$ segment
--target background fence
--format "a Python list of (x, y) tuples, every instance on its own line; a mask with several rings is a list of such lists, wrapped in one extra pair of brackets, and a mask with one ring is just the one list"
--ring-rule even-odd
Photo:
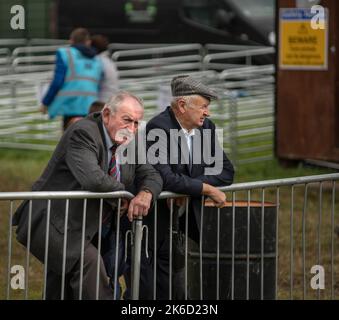
[[(220, 99), (211, 103), (211, 117), (224, 132), (224, 148), (234, 162), (239, 163), (263, 160), (272, 158), (273, 152), (274, 90), (275, 85), (274, 54), (274, 48), (210, 44), (203, 46), (199, 44), (156, 44), (118, 44), (111, 44), (112, 58), (116, 63), (119, 71), (121, 89), (130, 90), (144, 99), (146, 108), (145, 120), (147, 120), (166, 106), (170, 99), (170, 82), (173, 76), (180, 74), (189, 74), (205, 82), (218, 92)], [(37, 39), (27, 41), (23, 39), (1, 39), (0, 44), (0, 82), (2, 89), (0, 95), (0, 110), (1, 114), (0, 131), (0, 147), (46, 150), (53, 150), (62, 133), (60, 119), (50, 120), (39, 112), (39, 106), (44, 89), (51, 79), (53, 74), (55, 51), (58, 47), (66, 45), (65, 40)]]

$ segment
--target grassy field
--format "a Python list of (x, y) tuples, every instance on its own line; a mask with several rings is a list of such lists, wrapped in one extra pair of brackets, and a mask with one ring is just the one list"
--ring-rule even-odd
[[(338, 298), (339, 280), (335, 277), (339, 272), (339, 262), (337, 256), (338, 238), (334, 232), (334, 260), (331, 262), (331, 184), (323, 184), (321, 216), (319, 202), (319, 184), (309, 185), (307, 199), (308, 200), (305, 221), (305, 274), (307, 294), (306, 298), (313, 299), (317, 298), (317, 292), (310, 287), (310, 281), (313, 275), (310, 271), (311, 267), (319, 263), (325, 267), (325, 290), (321, 291), (320, 298), (330, 298), (332, 286), (331, 279), (332, 274), (331, 263), (334, 263), (334, 293)], [(282, 299), (290, 299), (291, 283), (293, 290), (292, 298), (303, 299), (303, 241), (302, 237), (304, 198), (304, 186), (295, 186), (293, 209), (293, 217), (291, 213), (291, 189), (286, 187), (280, 189), (279, 232), (278, 247), (279, 251), (278, 268), (278, 297)], [(0, 192), (17, 191), (29, 191), (32, 184), (39, 176), (46, 165), (51, 153), (26, 151), (0, 150)], [(305, 167), (301, 165), (293, 168), (282, 168), (276, 160), (259, 163), (244, 165), (236, 169), (236, 182), (243, 182), (329, 173), (332, 171), (313, 167)], [(2, 200), (0, 207), (0, 299), (5, 298), (7, 283), (8, 231), (9, 203)], [(28, 297), (32, 299), (41, 299), (43, 266), (31, 255), (28, 278), (29, 288)], [(12, 258), (11, 265), (18, 264), (25, 266), (26, 251), (15, 241), (13, 236)], [(265, 201), (276, 203), (276, 189), (266, 189), (265, 194)], [(18, 290), (10, 290), (11, 299), (23, 299), (26, 291)], [(334, 225), (339, 224), (338, 217), (338, 186), (337, 184), (335, 210), (335, 221)], [(261, 201), (261, 190), (254, 190), (251, 195), (251, 200)], [(236, 200), (247, 200), (247, 193), (237, 191)], [(291, 253), (291, 234), (293, 241), (293, 257)], [(320, 245), (318, 244), (320, 229)], [(320, 261), (317, 260), (320, 251)], [(229, 193), (228, 200), (232, 199)]]

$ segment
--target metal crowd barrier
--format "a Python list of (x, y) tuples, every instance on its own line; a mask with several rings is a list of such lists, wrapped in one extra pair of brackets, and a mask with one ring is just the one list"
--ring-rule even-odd
[[(131, 199), (134, 196), (130, 193), (125, 191), (108, 193), (96, 193), (77, 191), (72, 192), (8, 192), (0, 193), (0, 200), (6, 200), (10, 201), (9, 208), (8, 227), (7, 272), (6, 277), (7, 281), (6, 290), (6, 299), (10, 298), (11, 281), (10, 278), (11, 274), (13, 241), (12, 228), (12, 218), (14, 211), (14, 200), (29, 200), (29, 216), (25, 266), (25, 279), (24, 298), (28, 300), (29, 294), (29, 275), (31, 255), (30, 252), (32, 213), (32, 208), (34, 200), (47, 200), (47, 216), (46, 229), (45, 252), (43, 279), (42, 298), (46, 299), (46, 289), (48, 266), (49, 229), (50, 225), (51, 207), (51, 201), (59, 199), (65, 200), (65, 217), (63, 251), (62, 269), (61, 300), (64, 300), (65, 288), (66, 254), (68, 230), (68, 221), (70, 201), (77, 199), (84, 199), (82, 227), (81, 248), (80, 280), (79, 299), (82, 300), (82, 292), (85, 240), (85, 233), (87, 200), (92, 199), (100, 199), (100, 209), (98, 213), (98, 221), (99, 225), (98, 232), (98, 242), (97, 249), (98, 249), (97, 262), (96, 299), (99, 295), (99, 269), (101, 258), (100, 254), (101, 246), (101, 230), (103, 215), (103, 199), (118, 199), (117, 211), (120, 212), (121, 202), (121, 198)], [(117, 227), (116, 239), (118, 240), (119, 234), (120, 217), (117, 215), (116, 223)], [(117, 270), (115, 267), (114, 282), (114, 287), (117, 283)], [(118, 265), (118, 256), (116, 253), (115, 265)], [(117, 240), (116, 252), (118, 252), (118, 242)]]
[[(220, 188), (227, 196), (228, 204), (218, 209), (210, 205), (202, 206), (199, 239), (196, 243), (184, 236), (184, 266), (183, 270), (184, 299), (324, 299), (336, 299), (338, 295), (336, 284), (339, 262), (335, 254), (337, 228), (335, 224), (338, 213), (338, 173), (321, 175), (242, 183)], [(18, 297), (11, 288), (11, 268), (23, 251), (14, 254), (14, 247), (11, 218), (14, 211), (14, 200), (30, 200), (29, 222), (32, 215), (32, 202), (37, 199), (44, 199), (48, 201), (47, 220), (49, 222), (51, 202), (56, 199), (65, 199), (66, 231), (69, 203), (73, 199), (84, 199), (81, 266), (83, 266), (84, 237), (87, 199), (100, 199), (99, 226), (102, 222), (102, 209), (103, 199), (111, 198), (130, 198), (134, 196), (126, 192), (102, 193), (74, 192), (13, 192), (0, 194), (0, 200), (10, 201), (7, 222), (2, 213), (0, 247), (4, 252), (6, 243), (7, 253), (2, 253), (0, 258), (8, 257), (0, 265), (0, 288), (6, 291), (5, 298)], [(30, 234), (28, 232), (28, 242), (25, 261), (25, 282), (24, 295), (25, 299), (32, 298), (46, 297), (47, 260), (40, 272), (34, 273), (29, 252)], [(168, 298), (173, 299), (177, 283), (174, 279), (173, 254), (175, 250), (173, 227), (174, 223), (174, 199), (183, 195), (163, 191), (155, 205), (154, 214), (154, 225), (164, 218), (158, 210), (158, 201), (170, 199), (169, 236), (169, 287)], [(131, 299), (138, 299), (139, 295), (141, 255), (145, 253), (142, 247), (143, 232), (142, 219), (137, 218), (133, 230), (132, 274)], [(153, 268), (153, 298), (157, 298), (157, 251), (153, 250), (152, 260)], [(29, 282), (33, 276), (43, 278), (43, 286), (35, 289), (35, 296), (29, 295)], [(185, 222), (184, 234), (188, 234), (189, 203), (186, 198), (185, 212), (183, 218)], [(117, 223), (115, 266), (118, 262), (119, 217)], [(101, 228), (98, 229), (98, 271), (100, 262)], [(48, 222), (46, 228), (45, 257), (48, 257)], [(152, 239), (145, 239), (156, 244), (159, 236), (155, 230)], [(64, 251), (62, 279), (65, 277), (65, 253)], [(5, 211), (4, 201), (0, 201), (1, 211)], [(117, 268), (115, 268), (114, 284), (117, 284)], [(64, 236), (64, 249), (67, 243), (67, 231)], [(98, 285), (96, 289), (96, 298), (99, 298)], [(7, 244), (3, 237), (7, 230)], [(203, 196), (200, 203), (206, 203)], [(39, 267), (35, 262), (34, 267)]]
[[(336, 182), (339, 178), (339, 173), (236, 184), (220, 189), (230, 195), (228, 211), (224, 208), (211, 210), (206, 207), (202, 207), (200, 224), (201, 228), (199, 241), (196, 245), (198, 252), (191, 252), (185, 237), (185, 266), (184, 271), (185, 299), (303, 299), (314, 298), (335, 299), (337, 265), (334, 251), (336, 233), (335, 218), (338, 212), (336, 202), (338, 203)], [(311, 276), (309, 266), (326, 269), (327, 289), (325, 296), (325, 287), (317, 286), (310, 291)], [(172, 283), (173, 277), (172, 264), (173, 236), (170, 231), (169, 275), (169, 298), (172, 299)], [(207, 242), (211, 245), (211, 238), (206, 238), (205, 233), (214, 236), (214, 250), (206, 252)], [(167, 199), (181, 196), (164, 191), (158, 199)], [(185, 235), (188, 231), (188, 206), (186, 201), (185, 224)], [(173, 203), (171, 201), (170, 230), (173, 226)], [(252, 253), (254, 243), (258, 245), (258, 252)], [(209, 223), (214, 215), (214, 229)], [(155, 226), (159, 217), (155, 213), (154, 224)], [(195, 257), (199, 259), (194, 263), (188, 261)], [(154, 232), (154, 244), (157, 240), (157, 233)], [(156, 280), (156, 267), (154, 267), (154, 281)], [(237, 199), (242, 200), (241, 205), (237, 205)], [(235, 251), (242, 246), (243, 252)], [(157, 290), (154, 285), (154, 299)], [(229, 243), (221, 242), (227, 238)], [(327, 191), (325, 198), (325, 184)], [(156, 265), (157, 255), (154, 259)], [(297, 223), (300, 227), (296, 230)], [(214, 267), (209, 266), (214, 262)]]
[[(243, 163), (271, 159), (273, 152), (274, 93), (275, 82), (274, 77), (275, 70), (271, 65), (248, 66), (256, 58), (274, 54), (274, 48), (241, 46), (213, 44), (202, 45), (198, 44), (157, 44), (157, 46), (150, 44), (112, 44), (112, 49), (121, 49), (114, 52), (113, 56), (118, 66), (120, 78), (119, 85), (121, 89), (131, 91), (143, 98), (145, 102), (145, 117), (146, 121), (169, 104), (169, 85), (173, 76), (184, 73), (205, 81), (217, 90), (220, 96), (219, 100), (211, 104), (211, 118), (216, 122), (218, 127), (224, 129), (224, 148), (234, 162)], [(0, 76), (0, 83), (3, 90), (0, 94), (0, 110), (1, 114), (0, 135), (0, 147), (39, 150), (53, 150), (61, 134), (61, 125), (60, 118), (49, 120), (47, 115), (40, 115), (39, 108), (43, 87), (51, 81), (54, 56), (54, 51), (64, 43), (52, 42), (48, 45), (41, 38), (31, 43), (24, 43), (25, 47), (17, 47), (8, 58), (11, 62), (7, 74)], [(15, 70), (26, 73), (14, 73)], [(239, 63), (234, 63), (235, 58)], [(4, 54), (9, 51), (5, 49)]]

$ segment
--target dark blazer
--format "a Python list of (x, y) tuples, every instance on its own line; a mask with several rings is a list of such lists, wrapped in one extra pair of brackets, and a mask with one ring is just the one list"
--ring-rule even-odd
[[(82, 120), (78, 121), (65, 132), (57, 146), (47, 166), (41, 176), (34, 184), (32, 188), (33, 191), (70, 191), (83, 190), (95, 192), (109, 192), (123, 190), (135, 192), (147, 187), (152, 193), (154, 200), (162, 190), (162, 180), (158, 172), (150, 164), (127, 164), (121, 165), (121, 183), (108, 175), (107, 152), (102, 124), (101, 113), (95, 113)], [(60, 274), (62, 270), (62, 264), (65, 220), (65, 210), (66, 200), (52, 200), (51, 205), (49, 231), (49, 243), (48, 268)], [(81, 239), (83, 215), (83, 200), (70, 200), (67, 233), (66, 273), (70, 271), (80, 257), (81, 249)], [(44, 262), (46, 226), (47, 200), (35, 200), (32, 202), (31, 239), (30, 250), (40, 261)], [(87, 199), (85, 235), (85, 245), (91, 241), (98, 231), (100, 200), (96, 199)], [(16, 231), (18, 241), (26, 246), (27, 240), (29, 201), (24, 201), (15, 213), (12, 224), (18, 226)], [(111, 214), (116, 206), (117, 201), (104, 201), (103, 215)]]
[[(181, 164), (181, 154), (182, 144), (179, 138), (177, 142), (179, 150), (178, 153), (178, 164), (157, 164), (153, 166), (161, 173), (164, 185), (163, 189), (167, 191), (186, 194), (191, 196), (190, 209), (193, 213), (194, 220), (190, 214), (189, 232), (192, 239), (197, 239), (198, 234), (196, 228), (200, 229), (201, 205), (201, 196), (203, 182), (215, 186), (224, 186), (229, 185), (233, 182), (234, 172), (233, 166), (223, 150), (219, 150), (223, 156), (221, 167), (222, 171), (218, 174), (214, 175), (204, 175), (204, 168), (213, 166), (213, 163), (209, 165), (204, 161), (203, 154), (205, 140), (201, 139), (200, 155), (202, 160), (200, 164), (193, 164), (191, 171), (188, 164)], [(170, 146), (170, 129), (181, 129), (180, 125), (176, 119), (174, 114), (170, 107), (166, 107), (168, 108), (150, 120), (147, 124), (146, 128), (147, 134), (153, 129), (162, 129), (166, 132), (167, 138), (167, 159), (169, 162), (169, 155), (173, 151)], [(212, 156), (215, 154), (214, 145), (216, 137), (215, 125), (210, 119), (206, 118), (202, 127), (197, 129), (203, 137), (203, 129), (210, 129), (211, 135), (211, 150)], [(166, 204), (158, 202), (162, 211), (168, 210)], [(146, 141), (148, 150), (155, 142), (153, 141)], [(162, 217), (158, 216), (158, 220), (161, 221)], [(183, 149), (183, 156), (185, 156), (185, 149)], [(159, 215), (162, 214), (159, 208)]]

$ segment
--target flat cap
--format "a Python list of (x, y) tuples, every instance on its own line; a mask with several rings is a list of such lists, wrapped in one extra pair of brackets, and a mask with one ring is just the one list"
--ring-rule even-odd
[(204, 97), (208, 99), (209, 100), (217, 99), (218, 98), (216, 93), (205, 85), (198, 81), (187, 75), (179, 75), (181, 76), (177, 76), (172, 79), (171, 84), (172, 96), (176, 97), (180, 96), (199, 95)]

